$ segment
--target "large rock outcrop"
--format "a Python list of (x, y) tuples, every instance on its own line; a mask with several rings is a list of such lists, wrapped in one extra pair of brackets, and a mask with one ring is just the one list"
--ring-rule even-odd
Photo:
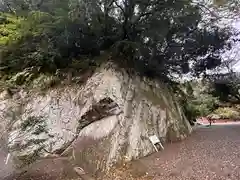
[(10, 98), (5, 95), (1, 97), (1, 118), (4, 125), (10, 127), (8, 137), (8, 146), (14, 158), (19, 162), (30, 163), (40, 156), (44, 156), (51, 154), (57, 154), (61, 156), (72, 156), (75, 164), (94, 174), (108, 170), (113, 165), (145, 156), (154, 152), (154, 149), (149, 140), (149, 136), (156, 135), (163, 141), (171, 141), (184, 138), (191, 132), (191, 128), (174, 97), (170, 90), (163, 84), (145, 79), (141, 79), (137, 76), (133, 77), (129, 76), (125, 71), (116, 69), (109, 65), (99, 70), (82, 86), (76, 84), (69, 86), (55, 88), (41, 94), (37, 93), (23, 91), (17, 92)]

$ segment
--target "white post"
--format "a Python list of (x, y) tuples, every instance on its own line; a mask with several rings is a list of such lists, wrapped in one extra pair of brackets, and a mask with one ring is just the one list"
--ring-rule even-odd
[(154, 143), (153, 145), (155, 149), (157, 153), (158, 151), (158, 150), (156, 146), (155, 145)]
[(164, 150), (164, 148), (161, 142), (159, 142), (160, 145), (163, 150)]
[(5, 163), (5, 165), (7, 165), (10, 157), (10, 153), (8, 153)]

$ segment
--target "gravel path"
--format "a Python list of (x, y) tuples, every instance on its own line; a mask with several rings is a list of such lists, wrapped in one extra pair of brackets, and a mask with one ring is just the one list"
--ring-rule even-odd
[[(240, 180), (240, 125), (229, 125), (225, 126), (214, 126), (207, 128), (202, 128), (197, 130), (186, 140), (182, 142), (168, 145), (166, 146), (165, 150), (143, 159), (135, 162), (132, 167), (142, 166), (140, 171), (146, 168), (146, 172), (149, 177), (144, 179), (163, 180)], [(131, 174), (135, 174), (133, 170)]]
[[(210, 128), (204, 127), (196, 130), (191, 136), (182, 142), (170, 144), (166, 145), (165, 150), (131, 163), (115, 171), (109, 176), (101, 178), (105, 180), (134, 180), (132, 179), (141, 180), (240, 180), (240, 125), (215, 126), (209, 127)], [(29, 171), (25, 176), (18, 179), (19, 180), (41, 179), (42, 180), (55, 180), (62, 179), (67, 180), (67, 173), (74, 175), (71, 179), (76, 179), (75, 173), (71, 173), (72, 170), (71, 165), (66, 162), (56, 163), (47, 162), (49, 166), (45, 166), (45, 173), (48, 171), (53, 171), (53, 174), (49, 173), (41, 177), (42, 173), (38, 170), (39, 175), (32, 176), (35, 171), (36, 174), (36, 167)], [(64, 163), (69, 168), (65, 170)], [(55, 177), (61, 175), (61, 178)]]

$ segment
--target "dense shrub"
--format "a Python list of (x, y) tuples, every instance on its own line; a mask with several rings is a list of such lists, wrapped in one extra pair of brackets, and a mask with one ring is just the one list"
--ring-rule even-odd
[(234, 107), (222, 107), (220, 108), (219, 108), (214, 111), (209, 116), (210, 118), (216, 116), (214, 117), (219, 117), (216, 119), (227, 119), (240, 120), (240, 114), (239, 110), (238, 110)]
[(191, 81), (190, 82), (186, 82), (181, 84), (177, 93), (178, 94), (178, 98), (185, 114), (188, 120), (191, 122), (195, 121), (197, 118), (207, 116), (213, 112), (214, 110), (218, 108), (219, 102), (218, 98), (214, 97), (210, 94), (207, 91), (207, 87), (208, 85), (203, 83)]
[[(29, 13), (26, 18), (19, 21), (18, 29), (14, 29), (15, 33), (6, 34), (6, 36), (0, 39), (5, 41), (0, 44), (5, 45), (6, 49), (2, 53), (2, 60), (0, 64), (3, 67), (9, 67), (4, 71), (13, 72), (18, 72), (30, 67), (35, 66), (41, 67), (41, 72), (54, 72), (60, 68), (66, 68), (71, 64), (72, 60), (80, 55), (99, 55), (99, 51), (98, 44), (96, 44), (96, 37), (89, 31), (87, 35), (78, 32), (81, 29), (86, 31), (84, 26), (76, 21), (67, 18), (63, 19), (59, 19), (47, 13), (37, 11)], [(5, 31), (4, 29), (0, 31)]]

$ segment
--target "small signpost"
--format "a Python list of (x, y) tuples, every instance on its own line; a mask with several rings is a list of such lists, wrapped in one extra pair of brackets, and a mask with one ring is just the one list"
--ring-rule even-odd
[(159, 138), (155, 135), (151, 136), (149, 138), (154, 147), (157, 152), (159, 151), (157, 147), (157, 145), (161, 145), (160, 146), (163, 150), (164, 148)]

